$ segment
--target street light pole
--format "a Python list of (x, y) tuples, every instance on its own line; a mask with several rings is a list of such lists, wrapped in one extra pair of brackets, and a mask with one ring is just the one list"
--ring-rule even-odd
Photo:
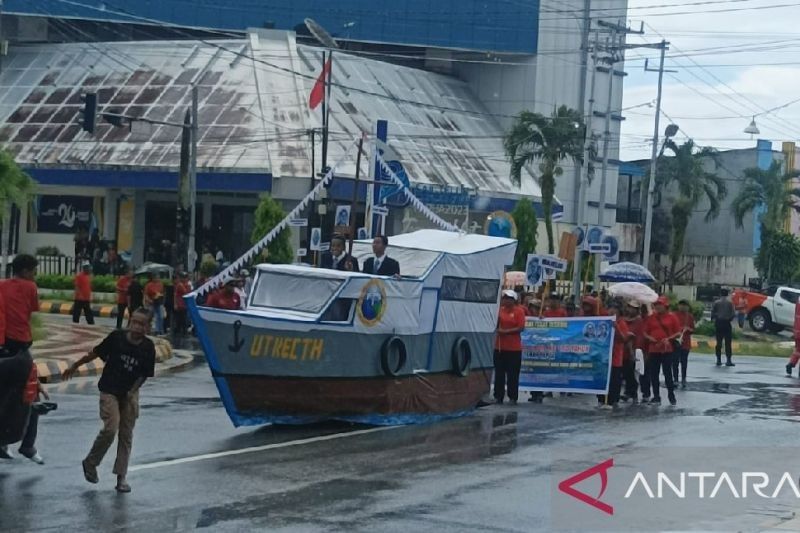
[(669, 44), (665, 40), (661, 40), (657, 96), (656, 105), (654, 129), (650, 166), (650, 177), (648, 185), (646, 208), (645, 232), (642, 265), (648, 269), (651, 245), (653, 209), (658, 153), (659, 129), (659, 123), (661, 107), (662, 93), (662, 87), (664, 68), (665, 54)]
[(198, 89), (196, 85), (192, 87), (192, 91), (191, 135), (190, 168), (190, 220), (188, 246), (187, 268), (189, 272), (194, 272), (196, 265), (197, 256), (195, 238), (196, 240), (196, 213), (197, 191), (197, 155), (198, 133)]

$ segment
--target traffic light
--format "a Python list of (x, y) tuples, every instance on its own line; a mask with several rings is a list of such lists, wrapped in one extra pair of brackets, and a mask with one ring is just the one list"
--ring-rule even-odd
[(86, 93), (80, 98), (84, 101), (84, 106), (81, 112), (83, 116), (81, 120), (82, 128), (81, 129), (93, 135), (96, 124), (97, 100), (97, 93)]

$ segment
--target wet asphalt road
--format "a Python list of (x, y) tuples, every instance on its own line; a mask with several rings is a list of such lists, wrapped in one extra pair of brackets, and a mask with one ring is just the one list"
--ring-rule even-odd
[[(707, 450), (709, 456), (749, 448), (780, 461), (797, 455), (800, 408), (800, 380), (783, 376), (783, 359), (739, 357), (736, 369), (714, 368), (711, 356), (693, 356), (689, 390), (678, 392), (678, 407), (627, 406), (616, 412), (598, 411), (593, 397), (579, 396), (547, 399), (543, 405), (493, 406), (482, 408), (469, 417), (427, 426), (387, 428), (330, 424), (301, 427), (232, 428), (204, 365), (153, 380), (142, 390), (142, 410), (135, 432), (130, 495), (118, 495), (113, 489), (112, 452), (101, 467), (98, 486), (83, 481), (80, 464), (99, 427), (94, 380), (85, 380), (84, 389), (65, 393), (50, 389), (60, 408), (41, 420), (39, 447), (48, 464), (39, 466), (22, 459), (0, 462), (0, 531), (318, 531), (549, 531), (560, 528), (553, 505), (561, 496), (552, 484), (612, 455), (620, 462), (648, 461), (663, 449)], [(772, 501), (728, 508), (722, 513), (697, 512), (644, 521), (636, 530), (699, 530), (753, 531), (792, 526), (796, 501)], [(598, 520), (597, 529), (626, 530), (622, 524)]]

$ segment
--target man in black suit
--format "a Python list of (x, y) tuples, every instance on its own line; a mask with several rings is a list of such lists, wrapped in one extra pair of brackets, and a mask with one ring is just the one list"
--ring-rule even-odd
[(378, 235), (373, 240), (372, 247), (375, 257), (369, 258), (365, 261), (364, 268), (365, 273), (387, 276), (400, 276), (400, 266), (397, 261), (387, 256), (385, 252), (388, 245), (388, 238), (384, 235)]
[(343, 237), (336, 235), (331, 238), (330, 251), (322, 254), (320, 267), (334, 270), (359, 272), (359, 264), (357, 259), (345, 252), (345, 241)]

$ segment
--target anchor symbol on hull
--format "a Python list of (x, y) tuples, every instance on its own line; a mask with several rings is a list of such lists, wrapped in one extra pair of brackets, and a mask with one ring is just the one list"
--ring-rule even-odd
[(243, 346), (246, 340), (239, 338), (239, 331), (242, 325), (241, 320), (237, 320), (233, 323), (234, 335), (233, 344), (228, 345), (229, 350), (235, 353), (239, 352)]

